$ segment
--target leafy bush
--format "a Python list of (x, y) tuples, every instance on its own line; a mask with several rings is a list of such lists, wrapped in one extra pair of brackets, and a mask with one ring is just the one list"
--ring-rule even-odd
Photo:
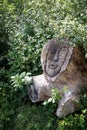
[(73, 129), (77, 130), (81, 128), (82, 130), (86, 130), (87, 126), (86, 124), (87, 120), (87, 110), (86, 106), (87, 102), (87, 95), (83, 96), (81, 103), (82, 103), (82, 108), (78, 113), (70, 115), (64, 119), (59, 120), (54, 114), (58, 104), (54, 103), (54, 104), (50, 103), (45, 106), (41, 104), (37, 104), (33, 105), (28, 99), (26, 91), (26, 84), (28, 76), (28, 71), (32, 75), (37, 75), (42, 73), (40, 58), (41, 50), (43, 46), (49, 39), (56, 38), (60, 39), (63, 38), (68, 38), (71, 40), (71, 44), (78, 44), (81, 49), (87, 58), (87, 12), (86, 10), (87, 0), (50, 0), (25, 0), (27, 1), (21, 0), (17, 0), (13, 1), (9, 0), (3, 0), (0, 4), (1, 13), (0, 18), (0, 75), (0, 129), (5, 130), (14, 129), (14, 130), (18, 129), (29, 130), (42, 130), (40, 129), (47, 130), (61, 130)]

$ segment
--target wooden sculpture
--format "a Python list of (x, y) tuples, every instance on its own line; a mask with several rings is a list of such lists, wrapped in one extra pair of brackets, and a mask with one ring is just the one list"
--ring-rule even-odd
[(67, 115), (74, 112), (78, 109), (78, 103), (76, 102), (79, 102), (81, 94), (81, 88), (87, 88), (87, 63), (86, 63), (84, 58), (77, 46), (71, 46), (68, 44), (57, 44), (57, 41), (55, 40), (51, 40), (43, 47), (41, 55), (41, 61), (43, 72), (43, 74), (41, 75), (31, 77), (32, 82), (33, 84), (28, 86), (28, 93), (31, 100), (33, 102), (43, 101), (50, 98), (51, 92), (52, 89), (56, 88), (60, 91), (65, 87), (63, 86), (67, 86), (67, 92), (66, 90), (63, 94), (62, 92), (61, 98), (58, 102), (58, 106), (56, 114), (59, 118), (65, 117)]

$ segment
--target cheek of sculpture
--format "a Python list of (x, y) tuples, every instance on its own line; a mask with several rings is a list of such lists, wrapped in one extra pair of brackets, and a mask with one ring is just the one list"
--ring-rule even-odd
[(68, 52), (68, 48), (62, 48), (59, 54), (59, 63), (58, 61), (59, 67), (62, 67), (66, 59)]

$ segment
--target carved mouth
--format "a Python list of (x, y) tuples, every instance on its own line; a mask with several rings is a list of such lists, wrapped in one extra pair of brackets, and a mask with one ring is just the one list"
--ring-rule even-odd
[(55, 69), (59, 66), (57, 65), (52, 64), (48, 66), (50, 67), (48, 68), (53, 69)]

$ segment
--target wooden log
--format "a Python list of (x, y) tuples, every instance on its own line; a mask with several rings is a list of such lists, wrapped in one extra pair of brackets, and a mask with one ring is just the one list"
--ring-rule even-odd
[(28, 93), (31, 100), (33, 102), (43, 101), (49, 98), (51, 94), (51, 90), (55, 88), (56, 88), (60, 91), (65, 87), (63, 86), (67, 86), (67, 91), (63, 93), (61, 98), (59, 102), (58, 101), (58, 106), (57, 110), (56, 115), (61, 118), (64, 117), (69, 114), (75, 112), (78, 108), (78, 104), (75, 102), (79, 102), (81, 94), (81, 88), (86, 88), (87, 90), (87, 64), (84, 57), (81, 53), (81, 52), (77, 46), (71, 46), (68, 44), (57, 44), (57, 41), (55, 40), (51, 40), (43, 47), (41, 55), (41, 62), (43, 70), (43, 74), (38, 76), (33, 76), (33, 84), (29, 86), (28, 87)]

